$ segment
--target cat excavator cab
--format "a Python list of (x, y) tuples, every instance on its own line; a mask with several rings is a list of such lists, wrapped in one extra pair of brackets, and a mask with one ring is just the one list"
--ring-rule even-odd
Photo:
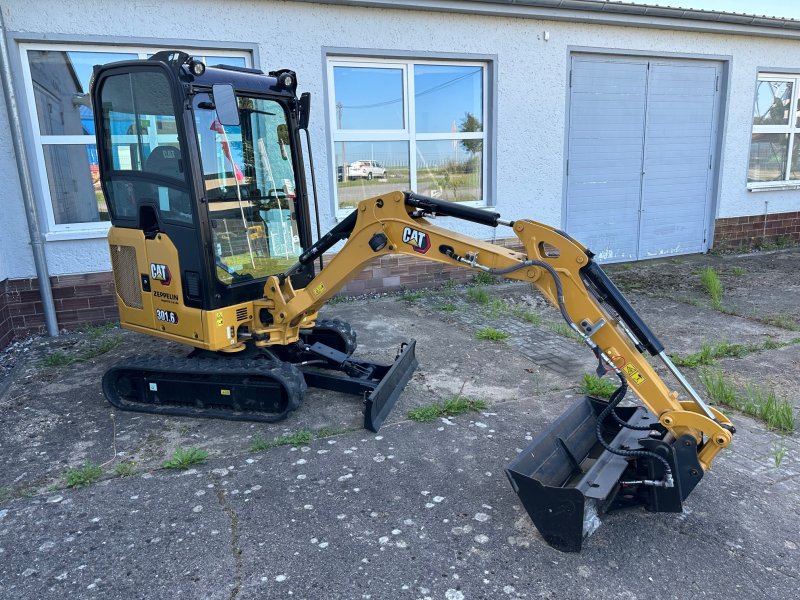
[[(605, 511), (641, 504), (650, 510), (678, 512), (719, 451), (731, 444), (734, 427), (722, 413), (706, 404), (670, 360), (660, 342), (594, 260), (591, 251), (562, 231), (528, 219), (504, 220), (498, 213), (399, 190), (363, 201), (330, 231), (313, 239), (300, 132), (307, 135), (311, 96), (297, 94), (297, 75), (288, 69), (271, 72), (225, 66), (208, 66), (181, 51), (163, 51), (146, 60), (126, 61), (95, 67), (92, 88), (101, 183), (113, 223), (108, 237), (121, 324), (128, 329), (192, 347), (188, 356), (144, 355), (113, 366), (102, 379), (107, 400), (121, 409), (172, 415), (267, 421), (284, 419), (301, 404), (308, 386), (363, 396), (365, 427), (377, 432), (417, 367), (414, 339), (401, 345), (393, 362), (384, 365), (353, 357), (357, 337), (347, 322), (319, 319), (318, 310), (371, 261), (387, 254), (403, 254), (533, 284), (553, 305), (598, 361), (597, 374), (618, 379), (619, 386), (609, 400), (583, 397), (544, 430), (505, 470), (511, 483), (546, 542), (564, 551), (577, 551)], [(447, 216), (513, 232), (522, 251), (506, 248), (433, 225), (435, 216)], [(683, 391), (669, 390), (644, 355), (662, 360)], [(343, 244), (326, 265), (321, 262), (324, 252)], [(629, 390), (639, 406), (619, 406)]]

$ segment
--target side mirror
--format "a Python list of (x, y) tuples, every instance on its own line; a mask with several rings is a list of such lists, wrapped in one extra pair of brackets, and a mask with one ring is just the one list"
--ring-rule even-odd
[(220, 122), (223, 126), (239, 126), (240, 122), (238, 106), (233, 86), (229, 84), (216, 84), (212, 86), (212, 92), (218, 118)]
[(300, 97), (299, 102), (299, 128), (305, 130), (308, 128), (310, 116), (310, 108), (311, 94), (308, 92), (303, 92)]

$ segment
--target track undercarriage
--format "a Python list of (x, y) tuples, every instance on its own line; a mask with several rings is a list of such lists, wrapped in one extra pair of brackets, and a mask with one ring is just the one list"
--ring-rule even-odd
[(103, 379), (103, 390), (110, 403), (123, 410), (178, 416), (216, 418), (262, 422), (276, 422), (284, 419), (301, 405), (308, 386), (364, 396), (364, 427), (377, 433), (417, 366), (414, 341), (402, 345), (393, 363), (389, 365), (368, 362), (351, 357), (357, 346), (356, 334), (346, 322), (335, 320), (319, 320), (315, 327), (301, 335), (301, 341), (294, 345), (263, 348), (250, 347), (244, 353), (230, 354), (195, 351), (185, 357), (136, 357), (116, 365), (106, 372)]

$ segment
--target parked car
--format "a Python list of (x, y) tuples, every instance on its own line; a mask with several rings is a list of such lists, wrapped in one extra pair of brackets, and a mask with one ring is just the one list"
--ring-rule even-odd
[(374, 178), (385, 178), (386, 174), (386, 169), (376, 161), (372, 160), (360, 160), (351, 163), (348, 167), (348, 178), (352, 179), (359, 178), (364, 178), (370, 180)]

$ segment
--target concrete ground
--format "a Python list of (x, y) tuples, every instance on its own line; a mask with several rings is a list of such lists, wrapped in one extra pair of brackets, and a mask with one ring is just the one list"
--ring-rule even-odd
[[(726, 409), (738, 428), (732, 448), (722, 453), (687, 502), (683, 515), (634, 510), (607, 515), (580, 554), (563, 554), (547, 546), (530, 523), (502, 469), (578, 396), (577, 383), (594, 365), (586, 349), (553, 330), (558, 318), (527, 286), (487, 285), (490, 303), (479, 304), (460, 288), (334, 303), (325, 312), (349, 321), (359, 333), (359, 356), (390, 361), (402, 340), (417, 338), (420, 367), (379, 435), (362, 430), (360, 399), (312, 390), (300, 410), (276, 425), (160, 417), (113, 410), (103, 397), (99, 382), (106, 367), (123, 357), (145, 353), (181, 354), (184, 349), (114, 328), (18, 344), (5, 355), (4, 364), (15, 364), (0, 394), (0, 597), (17, 599), (74, 598), (162, 599), (339, 598), (475, 599), (520, 598), (795, 598), (800, 542), (800, 445), (797, 434), (783, 435), (732, 409)], [(800, 249), (743, 256), (702, 256), (613, 266), (608, 269), (670, 351), (686, 356), (704, 344), (725, 341), (762, 346), (767, 340), (788, 345), (719, 361), (715, 366), (737, 385), (771, 386), (800, 413), (800, 277), (796, 268)], [(488, 409), (427, 423), (408, 421), (407, 411), (457, 394), (488, 402)], [(209, 460), (181, 473), (159, 467), (179, 446), (208, 450)], [(315, 434), (308, 445), (249, 451), (255, 435), (268, 439), (300, 430)], [(83, 488), (67, 489), (63, 474), (87, 461), (103, 466), (103, 477)], [(697, 273), (708, 265), (720, 273), (725, 290), (721, 311), (712, 308)], [(475, 340), (475, 331), (488, 325), (512, 334), (503, 344)], [(133, 461), (135, 474), (122, 477), (118, 466)], [(686, 369), (687, 376), (699, 385), (697, 369)], [(77, 357), (85, 360), (66, 366), (54, 365)]]

